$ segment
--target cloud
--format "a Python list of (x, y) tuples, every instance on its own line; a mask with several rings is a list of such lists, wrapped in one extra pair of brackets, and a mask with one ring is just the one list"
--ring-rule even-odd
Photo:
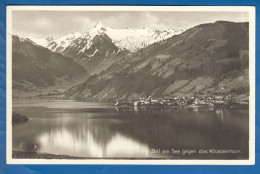
[[(159, 16), (157, 16), (153, 14), (150, 12), (146, 12), (144, 17), (146, 22), (146, 25), (149, 26), (150, 26), (150, 28), (158, 29), (162, 29), (169, 28), (169, 24), (168, 26), (167, 23), (165, 23), (165, 19)], [(163, 20), (164, 22), (162, 22)]]
[(119, 28), (126, 28), (129, 24), (130, 23), (135, 22), (131, 20), (132, 18), (131, 14), (125, 13), (124, 14), (116, 16), (112, 15), (111, 15), (107, 17), (103, 16), (105, 17), (100, 18), (100, 21), (106, 25), (110, 27)]
[(58, 37), (73, 32), (79, 32), (83, 33), (85, 32), (99, 21), (110, 27), (119, 28), (141, 28), (146, 27), (154, 29), (163, 29), (167, 28), (180, 29), (186, 29), (199, 24), (218, 21), (216, 20), (241, 21), (248, 21), (248, 13), (244, 12), (173, 12), (175, 11), (169, 12), (133, 11), (115, 11), (117, 12), (109, 11), (13, 11), (13, 33), (22, 36), (27, 36), (29, 35), (38, 38), (52, 36)]
[(34, 23), (35, 26), (40, 29), (45, 28), (47, 28), (53, 26), (53, 24), (52, 20), (51, 20), (47, 18), (39, 18), (35, 20)]

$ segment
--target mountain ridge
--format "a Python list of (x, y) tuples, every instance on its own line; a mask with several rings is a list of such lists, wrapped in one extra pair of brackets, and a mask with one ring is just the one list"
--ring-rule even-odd
[[(53, 51), (65, 49), (67, 45), (72, 44), (68, 41), (80, 38), (83, 39), (87, 39), (91, 40), (97, 35), (104, 33), (109, 36), (118, 48), (122, 50), (127, 50), (133, 52), (138, 50), (155, 42), (157, 42), (175, 35), (182, 33), (184, 30), (177, 31), (173, 29), (157, 30), (153, 30), (145, 27), (140, 29), (124, 28), (126, 29), (117, 29), (106, 26), (100, 22), (92, 27), (86, 32), (82, 34), (78, 32), (68, 34), (58, 38), (53, 38), (53, 40), (49, 41), (50, 37), (37, 39), (30, 36), (24, 37), (30, 39), (36, 43), (52, 50)], [(67, 43), (64, 45), (62, 44)]]
[(42, 92), (61, 91), (65, 90), (76, 83), (78, 83), (87, 78), (89, 75), (83, 67), (78, 64), (72, 59), (64, 56), (58, 53), (53, 52), (46, 48), (36, 44), (28, 39), (24, 39), (14, 35), (12, 38), (12, 80), (13, 96), (19, 97), (24, 95), (31, 96)]
[(26, 37), (34, 42), (51, 50), (72, 58), (78, 63), (84, 67), (91, 74), (98, 74), (104, 70), (112, 64), (118, 61), (123, 57), (127, 55), (137, 51), (142, 48), (146, 47), (154, 43), (168, 38), (174, 35), (179, 34), (184, 31), (176, 31), (172, 29), (160, 30), (153, 30), (148, 28), (136, 29), (127, 28), (125, 29), (117, 29), (108, 27), (104, 25), (99, 21), (97, 24), (93, 26), (86, 32), (82, 34), (77, 32), (66, 35), (59, 38), (55, 38), (51, 37), (41, 39), (37, 39), (30, 37)]
[(82, 84), (74, 87), (66, 92), (66, 98), (109, 99), (134, 99), (151, 95), (156, 97), (169, 96), (193, 96), (195, 92), (213, 95), (214, 94), (233, 94), (242, 99), (247, 100), (249, 95), (249, 88), (248, 65), (249, 60), (248, 45), (249, 32), (248, 31), (248, 22), (242, 23), (238, 23), (223, 21), (199, 25), (192, 28), (179, 35), (174, 36), (161, 42), (155, 43), (138, 51), (126, 56), (113, 64), (98, 76), (92, 76)]

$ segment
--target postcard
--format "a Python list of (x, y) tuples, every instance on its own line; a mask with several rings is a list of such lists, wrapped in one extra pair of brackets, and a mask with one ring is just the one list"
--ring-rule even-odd
[(113, 164), (194, 165), (253, 165), (255, 161), (255, 8), (246, 6), (97, 6), (7, 6), (7, 145), (7, 164)]

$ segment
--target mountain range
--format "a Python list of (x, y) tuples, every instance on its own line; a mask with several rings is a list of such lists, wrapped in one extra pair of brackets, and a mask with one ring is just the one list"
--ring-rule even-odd
[(85, 33), (73, 33), (63, 36), (59, 38), (50, 37), (38, 39), (31, 37), (26, 37), (37, 44), (47, 48), (51, 50), (72, 58), (80, 64), (85, 67), (88, 72), (92, 74), (97, 74), (108, 67), (112, 64), (128, 54), (134, 52), (150, 45), (156, 42), (158, 42), (179, 34), (183, 32), (183, 30), (179, 31), (176, 31), (172, 29), (160, 30), (153, 30), (148, 28), (136, 29), (127, 28), (125, 29), (117, 29), (108, 27), (104, 25), (100, 22), (92, 27)]
[(100, 74), (89, 78), (83, 83), (73, 87), (66, 92), (66, 98), (92, 98), (101, 100), (104, 99), (133, 99), (150, 96), (156, 97), (193, 96), (195, 92), (196, 94), (219, 95), (225, 95), (230, 94), (242, 100), (247, 100), (249, 95), (249, 85), (248, 68), (249, 56), (248, 51), (249, 41), (248, 23), (236, 23), (223, 21), (219, 21), (214, 23), (202, 24), (188, 30), (181, 34), (153, 44), (125, 57), (112, 65)]
[[(116, 29), (107, 27), (100, 23), (94, 26), (87, 32), (83, 34), (77, 33), (70, 34), (60, 38), (53, 38), (35, 39), (31, 37), (13, 39), (13, 45), (16, 44), (16, 49), (13, 48), (13, 53), (18, 51), (19, 57), (23, 57), (23, 61), (15, 62), (13, 57), (13, 63), (17, 67), (12, 71), (17, 73), (25, 71), (26, 66), (22, 65), (30, 62), (30, 67), (39, 67), (45, 73), (52, 73), (50, 76), (57, 78), (62, 78), (54, 72), (55, 66), (41, 63), (31, 63), (34, 59), (41, 60), (45, 60), (46, 56), (41, 56), (48, 54), (47, 60), (51, 62), (50, 56), (68, 60), (76, 70), (66, 70), (66, 64), (60, 65), (56, 64), (57, 69), (59, 65), (64, 70), (62, 74), (71, 77), (72, 81), (80, 78), (79, 83), (75, 84), (64, 93), (64, 98), (75, 99), (97, 99), (102, 100), (113, 99), (134, 99), (151, 95), (155, 97), (191, 96), (195, 93), (202, 94), (231, 94), (242, 100), (247, 100), (249, 95), (249, 87), (248, 66), (249, 58), (248, 47), (249, 39), (248, 22), (242, 23), (238, 23), (223, 21), (199, 25), (184, 31), (176, 31), (171, 29), (160, 31), (155, 31), (147, 28), (139, 29)], [(15, 82), (19, 81), (19, 84), (23, 84), (24, 78), (27, 83), (32, 81), (26, 76), (21, 77), (17, 76)], [(46, 80), (42, 85), (56, 86)], [(38, 83), (32, 85), (37, 87)], [(18, 44), (15, 40), (19, 40)]]

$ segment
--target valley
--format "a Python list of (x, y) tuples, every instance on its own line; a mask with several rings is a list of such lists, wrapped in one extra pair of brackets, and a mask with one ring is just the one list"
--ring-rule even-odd
[[(237, 23), (225, 21), (218, 21), (214, 23), (202, 24), (189, 29), (185, 31), (168, 30), (168, 35), (165, 30), (155, 34), (156, 32), (146, 28), (137, 30), (135, 29), (123, 29), (117, 30), (118, 36), (114, 33), (115, 29), (107, 27), (100, 23), (94, 26), (86, 34), (71, 34), (58, 39), (38, 40), (26, 38), (26, 41), (30, 41), (36, 45), (41, 44), (38, 47), (56, 55), (67, 56), (70, 61), (81, 67), (71, 76), (72, 70), (68, 70), (63, 73), (69, 73), (72, 81), (77, 79), (78, 83), (69, 83), (73, 85), (65, 85), (67, 90), (57, 90), (53, 93), (58, 86), (53, 82), (63, 84), (68, 82), (67, 76), (54, 75), (59, 80), (53, 80), (42, 86), (33, 83), (33, 87), (37, 89), (34, 96), (48, 97), (52, 96), (66, 99), (95, 100), (131, 100), (151, 96), (156, 98), (165, 97), (190, 97), (197, 93), (201, 95), (232, 95), (235, 99), (243, 101), (248, 101), (249, 93), (249, 75), (248, 64), (249, 60), (248, 45), (248, 23)], [(32, 80), (27, 77), (17, 77), (14, 83), (14, 89), (20, 89), (15, 87), (21, 85), (27, 88), (31, 85)], [(46, 93), (45, 87), (53, 88)], [(145, 44), (140, 46), (140, 41)], [(158, 40), (150, 38), (157, 38), (160, 36)], [(36, 67), (34, 63), (31, 67)], [(74, 79), (74, 74), (78, 77)], [(21, 90), (17, 90), (19, 95)], [(128, 43), (121, 44), (123, 41)], [(13, 71), (19, 71), (19, 68)], [(138, 46), (135, 48), (130, 46)], [(21, 64), (17, 61), (17, 65)]]

